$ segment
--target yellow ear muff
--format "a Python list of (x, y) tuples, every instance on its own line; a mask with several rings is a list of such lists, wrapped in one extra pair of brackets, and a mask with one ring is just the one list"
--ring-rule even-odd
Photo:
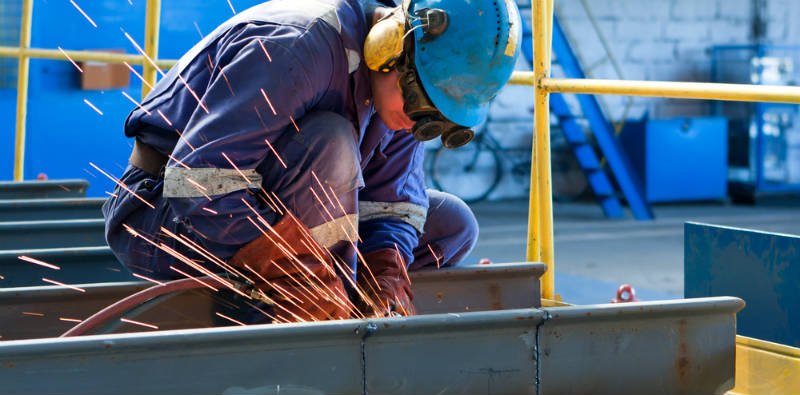
[(371, 29), (366, 38), (364, 45), (364, 58), (368, 68), (374, 71), (387, 72), (391, 71), (402, 54), (403, 50), (403, 39), (405, 32), (405, 25), (403, 20), (395, 16), (397, 14), (393, 13), (387, 17), (377, 22)]

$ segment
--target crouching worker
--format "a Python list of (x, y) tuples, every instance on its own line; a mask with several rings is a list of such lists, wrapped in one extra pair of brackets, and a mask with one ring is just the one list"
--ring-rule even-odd
[(407, 0), (399, 7), (363, 0), (275, 0), (252, 7), (224, 23), (183, 56), (125, 121), (125, 134), (136, 142), (121, 184), (103, 207), (107, 240), (118, 259), (136, 274), (163, 280), (204, 276), (244, 280), (254, 285), (259, 302), (247, 301), (259, 311), (249, 322), (290, 322), (415, 313), (408, 270), (455, 265), (472, 249), (479, 231), (473, 213), (458, 197), (424, 188), (423, 141), (438, 138), (449, 148), (466, 144), (474, 135), (468, 128), (485, 121), (490, 101), (510, 77), (519, 49), (520, 20), (512, 0)]

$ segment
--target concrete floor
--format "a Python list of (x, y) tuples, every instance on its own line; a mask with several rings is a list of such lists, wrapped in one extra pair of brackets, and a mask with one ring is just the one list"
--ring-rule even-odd
[[(720, 203), (664, 205), (654, 207), (656, 219), (647, 223), (631, 220), (606, 220), (598, 205), (589, 203), (554, 204), (554, 217), (556, 280), (556, 291), (565, 301), (578, 304), (606, 303), (613, 298), (618, 284), (627, 283), (633, 284), (641, 300), (655, 300), (683, 297), (683, 224), (687, 221), (699, 222), (800, 235), (800, 198), (764, 201), (757, 206), (732, 205)], [(477, 245), (466, 262), (476, 262), (485, 256), (495, 262), (516, 262), (525, 260), (528, 201), (520, 201), (484, 202), (472, 206), (480, 224), (481, 233)]]

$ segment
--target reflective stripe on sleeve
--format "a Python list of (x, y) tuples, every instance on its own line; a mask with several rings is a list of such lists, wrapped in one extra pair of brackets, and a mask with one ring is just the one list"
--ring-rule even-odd
[(359, 221), (366, 221), (381, 218), (397, 218), (411, 225), (422, 234), (427, 215), (427, 209), (419, 205), (406, 202), (383, 202), (361, 201), (359, 204)]
[(350, 214), (322, 224), (310, 229), (311, 235), (316, 242), (328, 249), (340, 241), (347, 241), (356, 242), (358, 235), (358, 216), (354, 214)]
[(201, 168), (193, 168), (189, 169), (176, 167), (167, 167), (165, 171), (163, 196), (169, 198), (190, 198), (221, 195), (245, 189), (259, 189), (262, 179), (261, 175), (252, 169), (239, 171), (235, 169)]

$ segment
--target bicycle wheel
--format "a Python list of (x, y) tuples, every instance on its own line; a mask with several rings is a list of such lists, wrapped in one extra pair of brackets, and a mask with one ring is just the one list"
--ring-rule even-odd
[(496, 188), (501, 179), (503, 171), (501, 159), (497, 152), (490, 149), (480, 142), (480, 140), (455, 149), (449, 149), (441, 147), (435, 151), (430, 166), (430, 173), (433, 186), (442, 191), (454, 194), (469, 204), (486, 199), (491, 192)]

